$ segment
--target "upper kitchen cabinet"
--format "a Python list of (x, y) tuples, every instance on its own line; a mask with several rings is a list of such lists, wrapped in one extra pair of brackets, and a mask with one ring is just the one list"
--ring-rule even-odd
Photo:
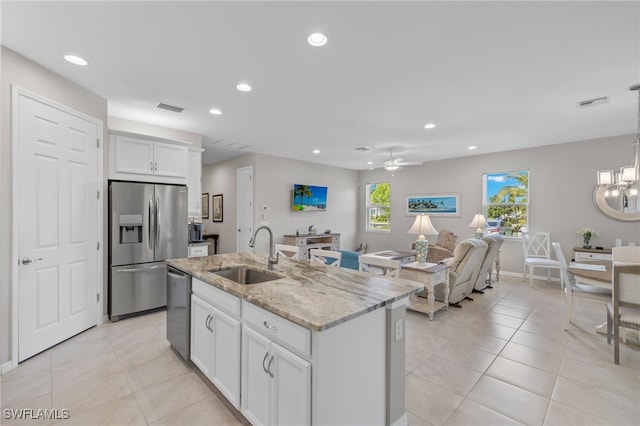
[(189, 148), (188, 169), (187, 185), (188, 187), (188, 216), (200, 219), (202, 210), (201, 201), (201, 187), (202, 165), (202, 149), (198, 148)]
[(110, 178), (115, 179), (145, 181), (159, 183), (172, 183), (187, 184), (189, 148), (178, 142), (174, 143), (122, 135), (110, 135)]

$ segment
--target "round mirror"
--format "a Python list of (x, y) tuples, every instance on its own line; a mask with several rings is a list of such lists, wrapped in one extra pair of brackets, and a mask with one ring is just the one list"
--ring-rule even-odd
[(624, 221), (640, 221), (640, 197), (638, 197), (640, 183), (636, 182), (635, 184), (625, 189), (621, 189), (618, 185), (608, 185), (596, 186), (594, 193), (594, 203), (603, 214), (617, 220)]

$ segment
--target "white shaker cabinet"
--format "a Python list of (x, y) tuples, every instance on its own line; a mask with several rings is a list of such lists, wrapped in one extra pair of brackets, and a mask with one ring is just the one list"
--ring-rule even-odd
[(191, 299), (191, 359), (194, 363), (209, 379), (231, 403), (235, 408), (240, 408), (240, 397), (241, 325), (240, 321), (228, 315), (195, 294), (195, 287)]
[(200, 218), (202, 210), (201, 201), (201, 187), (202, 165), (202, 149), (196, 148), (189, 148), (187, 183), (188, 189), (188, 216)]
[(311, 423), (311, 364), (250, 327), (244, 325), (242, 333), (243, 337), (242, 350), (242, 413), (253, 425), (282, 424), (306, 425)]
[(170, 183), (174, 181), (178, 183), (186, 183), (188, 162), (188, 147), (183, 145), (118, 135), (110, 139), (112, 147), (111, 152), (111, 158), (110, 177), (116, 179), (132, 179), (158, 181), (158, 179), (148, 179), (145, 177), (161, 177)]

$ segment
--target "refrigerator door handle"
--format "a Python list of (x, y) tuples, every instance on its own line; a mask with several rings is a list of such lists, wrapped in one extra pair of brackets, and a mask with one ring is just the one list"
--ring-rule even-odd
[(158, 195), (156, 198), (156, 230), (155, 243), (155, 247), (158, 248), (160, 236), (160, 228), (161, 220), (160, 207), (159, 209), (160, 203), (160, 198)]
[(146, 269), (140, 268), (127, 268), (123, 269), (116, 269), (113, 271), (120, 273), (125, 272), (129, 273), (134, 272), (142, 272)]
[(149, 248), (153, 250), (152, 235), (152, 231), (154, 227), (153, 224), (152, 219), (154, 215), (153, 208), (153, 198), (151, 197), (149, 198), (148, 213), (148, 238)]

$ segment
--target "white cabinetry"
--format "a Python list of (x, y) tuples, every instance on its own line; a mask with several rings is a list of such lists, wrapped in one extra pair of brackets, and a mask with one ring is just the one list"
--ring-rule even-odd
[(111, 148), (110, 153), (110, 178), (117, 179), (141, 180), (154, 182), (181, 183), (186, 183), (188, 162), (188, 150), (187, 146), (165, 142), (155, 141), (149, 139), (118, 135), (113, 135), (110, 139)]
[(243, 325), (242, 376), (242, 413), (253, 425), (268, 424), (286, 424), (305, 425), (311, 423), (311, 364), (250, 327)]
[(198, 367), (231, 403), (235, 408), (240, 408), (240, 395), (241, 325), (240, 321), (222, 310), (232, 313), (237, 310), (239, 315), (239, 301), (236, 297), (205, 284), (194, 278), (193, 283), (193, 293), (191, 297), (191, 359), (194, 363)]
[(188, 172), (187, 176), (188, 196), (188, 216), (200, 218), (202, 209), (201, 202), (201, 187), (202, 165), (202, 149), (196, 148), (190, 148), (188, 156)]

